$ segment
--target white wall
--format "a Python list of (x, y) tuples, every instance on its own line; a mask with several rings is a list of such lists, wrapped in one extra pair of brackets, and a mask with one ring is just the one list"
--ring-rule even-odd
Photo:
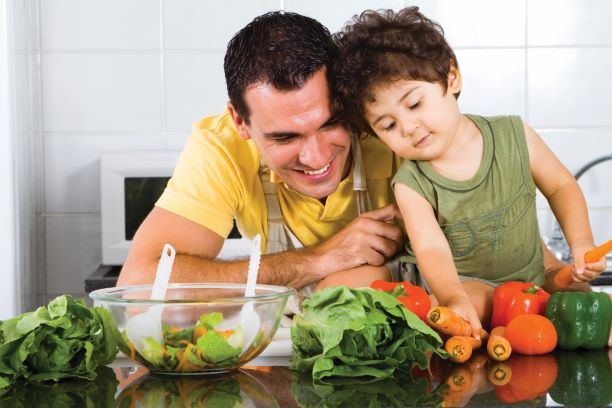
[[(334, 32), (353, 14), (367, 8), (400, 8), (413, 3), (399, 0), (238, 0), (212, 1), (180, 0), (112, 0), (100, 1), (57, 0), (40, 2), (44, 166), (43, 195), (46, 236), (46, 291), (49, 297), (62, 293), (83, 293), (83, 282), (100, 260), (99, 156), (107, 152), (138, 149), (180, 149), (188, 136), (191, 123), (203, 116), (222, 111), (226, 98), (222, 67), (224, 48), (231, 35), (256, 15), (282, 7), (318, 18)], [(465, 81), (460, 101), (464, 111), (483, 114), (513, 113), (521, 115), (540, 132), (572, 171), (587, 161), (604, 153), (612, 153), (612, 43), (612, 2), (605, 0), (417, 0), (425, 13), (441, 23), (456, 50)], [(606, 177), (612, 168), (612, 163), (600, 165), (580, 180), (590, 206), (597, 242), (612, 237), (612, 189), (606, 187)], [(544, 233), (550, 221), (544, 202), (538, 201)]]
[[(6, 12), (7, 20), (0, 25), (8, 51), (8, 58), (2, 79), (8, 79), (8, 86), (0, 91), (0, 97), (7, 101), (10, 118), (0, 120), (1, 133), (0, 138), (4, 138), (11, 144), (0, 147), (0, 155), (8, 155), (8, 160), (0, 159), (0, 166), (10, 166), (11, 178), (1, 182), (1, 188), (5, 189), (7, 193), (0, 193), (0, 200), (10, 200), (13, 206), (10, 222), (2, 222), (2, 233), (7, 234), (13, 228), (12, 237), (0, 250), (8, 250), (13, 245), (14, 264), (10, 267), (3, 263), (3, 277), (17, 281), (12, 285), (3, 281), (3, 289), (12, 290), (17, 298), (17, 311), (31, 310), (35, 306), (43, 302), (46, 291), (44, 268), (43, 216), (42, 171), (42, 146), (40, 80), (40, 55), (38, 21), (38, 0), (3, 0), (3, 12)], [(0, 211), (3, 216), (9, 212)]]
[(14, 316), (17, 311), (17, 296), (18, 290), (17, 285), (16, 244), (15, 222), (16, 216), (12, 155), (13, 147), (13, 133), (11, 103), (11, 95), (15, 94), (10, 90), (10, 81), (11, 75), (10, 71), (9, 56), (12, 52), (10, 44), (7, 16), (9, 12), (8, 3), (4, 0), (0, 0), (0, 226), (0, 258), (3, 270), (3, 282), (0, 286), (0, 321)]

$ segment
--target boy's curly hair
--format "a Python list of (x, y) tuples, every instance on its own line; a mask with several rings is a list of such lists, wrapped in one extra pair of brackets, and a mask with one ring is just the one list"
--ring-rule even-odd
[(364, 103), (374, 102), (373, 93), (376, 86), (390, 83), (400, 80), (416, 80), (441, 83), (446, 91), (448, 87), (448, 76), (451, 66), (458, 67), (454, 52), (446, 41), (441, 26), (420, 13), (418, 7), (408, 7), (396, 12), (392, 10), (366, 11), (356, 16), (332, 37), (339, 47), (332, 68), (331, 76), (341, 118), (358, 131), (373, 132), (364, 117)]

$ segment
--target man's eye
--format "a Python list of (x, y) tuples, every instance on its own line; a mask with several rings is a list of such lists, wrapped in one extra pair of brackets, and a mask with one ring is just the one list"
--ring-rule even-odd
[(396, 122), (391, 122), (389, 125), (383, 128), (383, 131), (388, 132), (394, 129), (396, 125)]
[(296, 138), (291, 137), (287, 137), (285, 138), (278, 138), (274, 139), (274, 141), (276, 144), (285, 145), (290, 143)]

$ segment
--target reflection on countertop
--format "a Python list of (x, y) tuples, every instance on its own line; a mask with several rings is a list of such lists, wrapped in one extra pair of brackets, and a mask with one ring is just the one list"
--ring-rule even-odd
[(556, 351), (550, 354), (538, 356), (513, 355), (509, 360), (500, 363), (490, 360), (482, 350), (464, 364), (455, 364), (436, 358), (432, 360), (429, 370), (421, 371), (417, 370), (378, 381), (369, 381), (350, 379), (316, 384), (308, 373), (298, 373), (288, 370), (288, 357), (273, 359), (255, 359), (254, 364), (269, 364), (244, 367), (230, 374), (218, 376), (153, 376), (145, 369), (121, 357), (108, 367), (102, 367), (94, 381), (63, 381), (59, 383), (31, 384), (23, 383), (0, 394), (0, 408), (9, 407), (187, 407), (345, 407), (365, 406), (372, 407), (437, 406), (452, 407), (475, 406), (607, 406), (612, 403), (612, 349), (602, 350)]

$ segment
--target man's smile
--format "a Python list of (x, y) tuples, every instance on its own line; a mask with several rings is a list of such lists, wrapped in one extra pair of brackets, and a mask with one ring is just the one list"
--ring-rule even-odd
[(327, 165), (320, 169), (316, 170), (304, 170), (304, 173), (307, 175), (320, 175), (324, 173), (330, 168), (331, 164), (332, 163), (328, 163)]

